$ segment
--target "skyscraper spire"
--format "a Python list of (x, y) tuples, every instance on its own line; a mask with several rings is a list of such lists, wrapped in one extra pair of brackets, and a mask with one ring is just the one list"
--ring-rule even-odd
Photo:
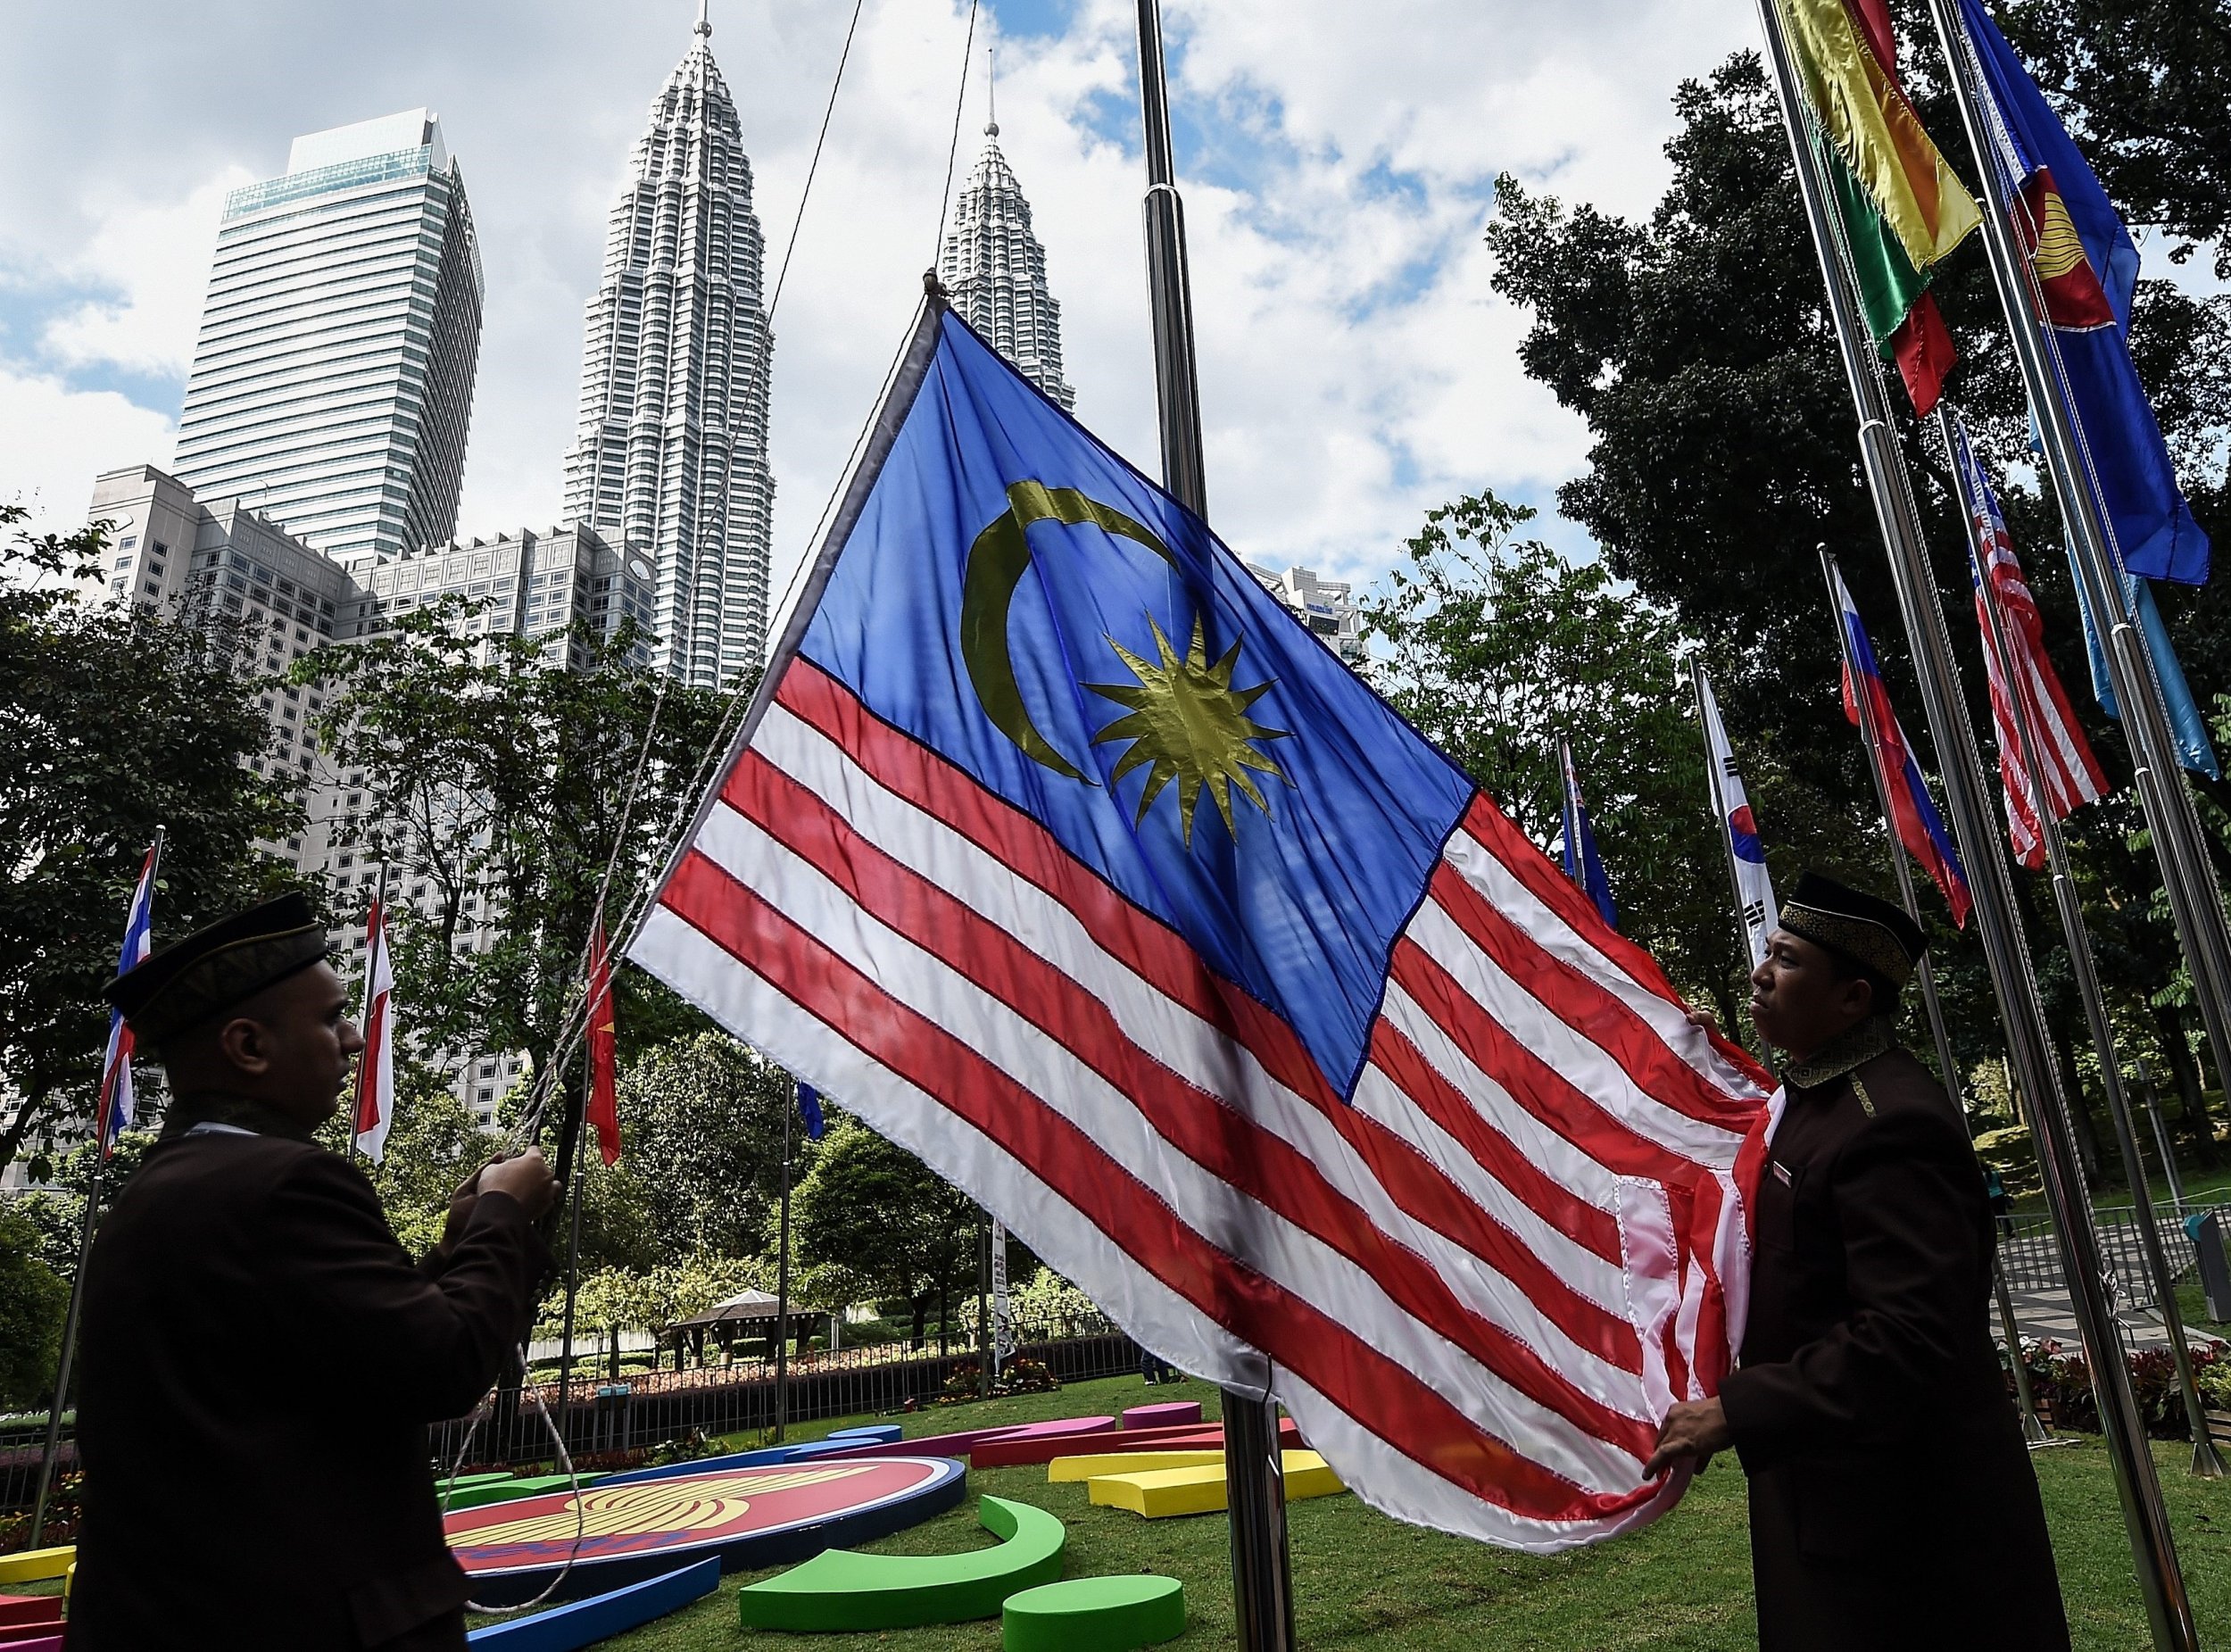
[(950, 295), (951, 306), (1039, 388), (1066, 411), (1074, 406), (1074, 391), (1064, 380), (1058, 305), (1049, 288), (1045, 252), (1033, 232), (1030, 205), (999, 146), (996, 104), (985, 128), (986, 145), (958, 195), (953, 223), (940, 254), (939, 278)]
[(709, 0), (699, 0), (698, 15), (693, 32), (697, 37), (709, 38), (713, 31), (709, 17)]
[(984, 130), (986, 136), (996, 138), (999, 133), (996, 112), (996, 46), (987, 48), (988, 61), (987, 84), (989, 105), (987, 124)]
[(651, 106), (649, 123), (633, 154), (632, 178), (611, 212), (601, 286), (586, 306), (580, 431), (567, 458), (567, 513), (613, 542), (646, 553), (657, 569), (654, 660), (687, 683), (715, 687), (760, 661), (765, 641), (773, 482), (766, 452), (771, 340), (761, 298), (763, 244), (736, 108), (711, 54), (706, 3), (701, 0), (691, 46)]

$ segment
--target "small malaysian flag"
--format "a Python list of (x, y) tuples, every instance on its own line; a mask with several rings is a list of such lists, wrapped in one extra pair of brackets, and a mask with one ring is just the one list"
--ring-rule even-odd
[[(130, 1064), (135, 1046), (135, 1036), (120, 1011), (113, 1010), (104, 1058), (102, 1085), (96, 1117), (96, 1136), (104, 1158), (112, 1153), (118, 1136), (133, 1124), (136, 1113), (136, 1096)], [(161, 847), (160, 836), (145, 855), (130, 904), (118, 968), (120, 976), (149, 958), (152, 951), (152, 905)]]
[[(1978, 626), (1982, 631), (1995, 737), (2012, 849), (2023, 865), (2036, 870), (2048, 859), (2037, 809), (2038, 783), (2055, 819), (2066, 819), (2075, 809), (2106, 795), (2106, 779), (2044, 647), (2042, 618), (2006, 527), (1996, 496), (1976, 460), (1964, 423), (1955, 413), (1948, 420), (1953, 447), (1955, 479), (1971, 523), (1970, 563)], [(2014, 713), (2017, 700), (2036, 746), (2042, 776), (2030, 775)], [(1985, 606), (1986, 573), (2009, 658), (2001, 658)]]
[(1275, 1397), (1353, 1490), (1395, 1515), (1537, 1552), (1598, 1540), (1663, 1513), (1686, 1482), (1642, 1474), (1671, 1405), (1713, 1392), (1741, 1333), (1747, 1281), (1747, 1195), (1762, 1170), (1767, 1076), (1733, 1045), (1693, 1025), (1664, 976), (1476, 786), (1288, 612), (1204, 525), (1043, 397), (950, 310), (926, 308), (759, 693), (627, 954), (737, 1034), (963, 1189), (1143, 1343), (1207, 1380)]

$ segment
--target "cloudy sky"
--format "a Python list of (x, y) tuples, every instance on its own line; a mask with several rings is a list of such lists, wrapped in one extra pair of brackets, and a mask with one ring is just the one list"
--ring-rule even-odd
[[(1740, 0), (1168, 0), (1181, 174), (1190, 224), (1213, 519), (1246, 555), (1366, 578), (1383, 568), (1426, 507), (1484, 486), (1538, 503), (1582, 462), (1583, 432), (1515, 367), (1522, 319), (1491, 294), (1480, 237), (1497, 171), (1620, 212), (1646, 211), (1663, 186), (1671, 87), (1751, 39), (1751, 8)], [(488, 302), (460, 529), (469, 535), (553, 522), (576, 402), (582, 307), (599, 273), (605, 220), (649, 102), (688, 42), (694, 0), (306, 0), (72, 5), (0, 0), (10, 57), (0, 124), (0, 498), (21, 498), (57, 526), (77, 523), (98, 469), (169, 455), (224, 191), (281, 171), (292, 136), (424, 104), (440, 113), (482, 237)], [(868, 0), (775, 322), (774, 420), (779, 564), (796, 562), (905, 326), (933, 254), (968, 0)], [(1001, 143), (1033, 202), (1058, 300), (1078, 415), (1145, 469), (1156, 465), (1129, 0), (983, 0), (962, 129), (960, 172), (982, 145), (984, 47), (997, 46)], [(846, 0), (713, 0), (714, 49), (739, 104), (773, 268), (786, 243), (850, 7)]]

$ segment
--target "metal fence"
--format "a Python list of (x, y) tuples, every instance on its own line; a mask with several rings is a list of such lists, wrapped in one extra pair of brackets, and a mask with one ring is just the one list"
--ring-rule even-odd
[[(2001, 1219), (1999, 1255), (2009, 1287), (2014, 1290), (2059, 1291), (2066, 1287), (2058, 1241), (2049, 1217), (2041, 1214), (2023, 1214)], [(2094, 1214), (2102, 1261), (2111, 1272), (2118, 1307), (2154, 1307), (2155, 1297), (2142, 1244), (2135, 1205), (2095, 1207)], [(2187, 1202), (2182, 1209), (2162, 1201), (2153, 1206), (2154, 1216), (2174, 1277), (2180, 1279), (2193, 1271), (2196, 1261), (2194, 1248), (2184, 1227), (2185, 1217), (2217, 1210), (2231, 1220), (2231, 1205)]]
[[(701, 1364), (652, 1372), (629, 1371), (617, 1381), (599, 1372), (593, 1358), (576, 1361), (568, 1400), (561, 1408), (555, 1378), (535, 1383), (552, 1417), (562, 1424), (569, 1452), (592, 1463), (694, 1438), (762, 1434), (775, 1424), (775, 1385), (774, 1362), (761, 1356), (733, 1360), (716, 1349)], [(789, 1361), (785, 1415), (792, 1424), (839, 1416), (893, 1413), (933, 1406), (957, 1374), (978, 1365), (975, 1351), (956, 1346), (946, 1354), (887, 1344), (800, 1356)], [(442, 1474), (456, 1462), (476, 1418), (468, 1459), (471, 1466), (520, 1466), (552, 1459), (549, 1430), (523, 1390), (497, 1391), (469, 1416), (436, 1425), (431, 1432), (434, 1459)], [(1062, 1383), (1122, 1375), (1139, 1370), (1140, 1351), (1129, 1337), (1113, 1329), (1023, 1342), (1016, 1355), (1041, 1363)], [(0, 1514), (29, 1509), (46, 1433), (44, 1416), (0, 1430)], [(65, 1413), (57, 1473), (70, 1475), (78, 1465), (73, 1429)], [(344, 1436), (346, 1418), (336, 1415), (336, 1426)]]

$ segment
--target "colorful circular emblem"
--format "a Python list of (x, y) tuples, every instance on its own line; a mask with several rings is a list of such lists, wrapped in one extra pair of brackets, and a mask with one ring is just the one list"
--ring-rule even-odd
[(965, 1472), (960, 1463), (942, 1458), (891, 1457), (726, 1468), (699, 1474), (585, 1487), (577, 1494), (560, 1492), (459, 1511), (444, 1520), (448, 1540), (458, 1560), (475, 1582), (476, 1598), (490, 1604), (529, 1597), (573, 1554), (574, 1568), (564, 1592), (571, 1597), (655, 1574), (717, 1554), (725, 1569), (777, 1564), (896, 1532), (959, 1501)]

